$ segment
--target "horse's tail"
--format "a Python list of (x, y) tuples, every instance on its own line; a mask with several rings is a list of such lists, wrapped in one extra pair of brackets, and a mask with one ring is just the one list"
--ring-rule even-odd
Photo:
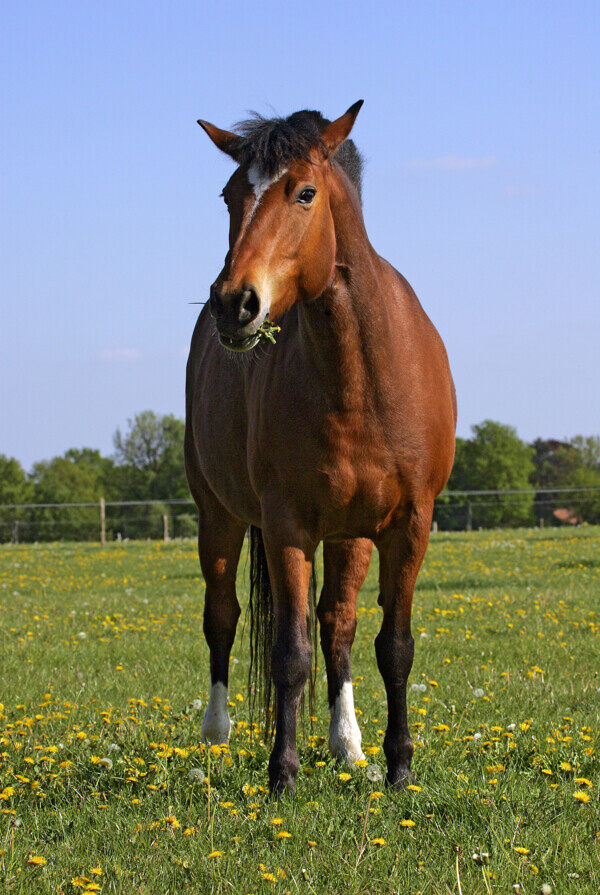
[[(266, 741), (271, 738), (274, 726), (274, 713), (272, 703), (273, 686), (272, 682), (271, 663), (274, 635), (274, 621), (273, 600), (266, 555), (261, 528), (250, 526), (250, 591), (249, 602), (250, 624), (250, 662), (248, 678), (250, 717), (250, 725), (253, 726), (255, 715), (264, 715), (264, 734)], [(309, 715), (314, 715), (314, 706), (317, 664), (317, 634), (316, 593), (317, 587), (315, 565), (313, 559), (309, 591), (307, 626), (312, 648), (313, 661), (309, 682)]]

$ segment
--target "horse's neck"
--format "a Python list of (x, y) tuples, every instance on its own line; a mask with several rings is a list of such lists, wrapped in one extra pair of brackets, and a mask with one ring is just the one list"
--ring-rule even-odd
[(336, 234), (337, 251), (334, 282), (322, 297), (313, 302), (302, 303), (299, 307), (301, 337), (307, 360), (316, 372), (329, 397), (340, 407), (358, 408), (368, 403), (380, 384), (379, 380), (387, 373), (385, 361), (390, 343), (390, 318), (382, 278), (382, 263), (368, 241), (359, 207), (354, 204), (350, 196), (341, 192), (332, 204)]

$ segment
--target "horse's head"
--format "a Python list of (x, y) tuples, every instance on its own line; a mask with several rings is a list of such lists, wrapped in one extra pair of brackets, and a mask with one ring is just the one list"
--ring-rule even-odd
[[(258, 116), (240, 125), (238, 133), (222, 130), (205, 121), (198, 121), (215, 145), (239, 164), (222, 192), (230, 214), (229, 248), (223, 269), (210, 289), (210, 311), (215, 319), (221, 343), (232, 351), (246, 351), (255, 346), (260, 338), (259, 330), (267, 318), (276, 320), (297, 301), (317, 298), (331, 283), (334, 275), (336, 243), (330, 200), (333, 171), (331, 163), (336, 152), (349, 135), (361, 105), (360, 100), (336, 121), (328, 122), (317, 112), (298, 112), (286, 119), (267, 120)], [(360, 190), (360, 157), (350, 140), (345, 146), (348, 169), (353, 168)]]

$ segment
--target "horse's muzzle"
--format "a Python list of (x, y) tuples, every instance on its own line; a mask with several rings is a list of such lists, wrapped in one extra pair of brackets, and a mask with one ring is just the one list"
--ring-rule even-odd
[(219, 289), (211, 286), (209, 308), (211, 314), (215, 319), (219, 340), (224, 347), (236, 352), (241, 352), (249, 350), (256, 345), (260, 337), (258, 330), (264, 321), (268, 309), (263, 309), (257, 290), (252, 286), (245, 286), (240, 291), (232, 293), (221, 293)]

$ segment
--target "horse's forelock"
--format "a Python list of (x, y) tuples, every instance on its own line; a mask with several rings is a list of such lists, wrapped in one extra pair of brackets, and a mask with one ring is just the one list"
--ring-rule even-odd
[[(253, 112), (251, 117), (238, 123), (235, 128), (241, 139), (235, 155), (240, 162), (255, 165), (263, 176), (271, 178), (297, 160), (308, 160), (311, 150), (323, 147), (321, 135), (324, 128), (330, 122), (317, 111), (304, 110), (294, 113), (286, 118), (276, 117), (270, 119)], [(336, 154), (336, 160), (344, 170), (361, 195), (362, 165), (362, 158), (352, 140), (346, 140)]]

